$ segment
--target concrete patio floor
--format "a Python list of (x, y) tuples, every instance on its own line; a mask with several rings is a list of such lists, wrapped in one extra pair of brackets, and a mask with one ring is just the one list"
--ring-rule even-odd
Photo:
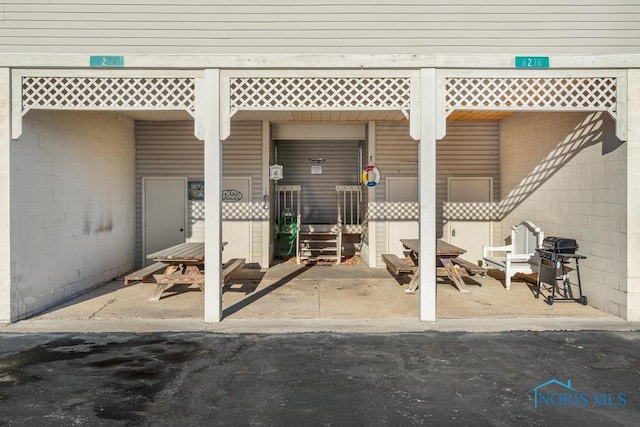
[[(418, 295), (405, 293), (410, 278), (396, 279), (387, 270), (369, 268), (365, 265), (300, 265), (286, 261), (265, 271), (246, 269), (241, 271), (223, 293), (223, 314), (226, 319), (280, 320), (294, 319), (418, 319)], [(153, 283), (136, 283), (125, 287), (122, 278), (106, 284), (33, 318), (39, 320), (203, 319), (204, 306), (203, 295), (197, 286), (176, 286), (166, 291), (160, 301), (148, 301), (155, 287)], [(600, 310), (574, 302), (557, 302), (550, 307), (542, 298), (536, 299), (532, 288), (524, 282), (513, 281), (511, 290), (505, 290), (503, 283), (494, 277), (465, 277), (469, 293), (461, 293), (446, 279), (437, 279), (437, 319), (496, 318), (617, 318)]]

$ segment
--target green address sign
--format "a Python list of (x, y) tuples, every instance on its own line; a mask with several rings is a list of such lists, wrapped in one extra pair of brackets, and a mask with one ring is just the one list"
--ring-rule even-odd
[(90, 67), (98, 67), (96, 68), (105, 67), (124, 67), (124, 56), (100, 56), (90, 56)]
[(515, 68), (549, 68), (550, 64), (549, 57), (545, 56), (515, 56)]

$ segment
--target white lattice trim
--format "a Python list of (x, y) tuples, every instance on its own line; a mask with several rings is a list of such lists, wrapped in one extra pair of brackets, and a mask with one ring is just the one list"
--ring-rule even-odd
[(446, 202), (443, 207), (443, 215), (446, 220), (473, 220), (496, 221), (502, 219), (502, 208), (500, 202)]
[(419, 217), (419, 203), (415, 202), (370, 202), (368, 205), (368, 216), (369, 220), (417, 220)]
[(457, 109), (472, 110), (482, 109), (521, 110), (607, 111), (615, 117), (617, 98), (617, 79), (613, 77), (539, 77), (532, 78), (522, 77), (477, 78), (473, 77), (452, 77), (446, 79), (446, 109), (447, 113)]
[(303, 109), (307, 110), (318, 109), (396, 109), (409, 110), (411, 103), (411, 79), (407, 77), (233, 77), (230, 82), (230, 105), (232, 114), (241, 109), (269, 109), (286, 110)]
[(224, 220), (265, 220), (269, 219), (269, 211), (262, 202), (237, 202), (233, 203), (225, 202), (222, 205), (222, 214), (221, 218)]
[(70, 109), (144, 109), (167, 110), (185, 110), (194, 116), (195, 106), (195, 83), (193, 78), (171, 77), (95, 77), (61, 76), (50, 77), (42, 76), (23, 76), (21, 86), (22, 91), (21, 104), (23, 113), (33, 108)]

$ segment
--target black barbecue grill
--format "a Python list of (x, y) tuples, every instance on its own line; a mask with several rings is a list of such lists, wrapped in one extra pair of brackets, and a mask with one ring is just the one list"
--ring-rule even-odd
[(575, 254), (578, 248), (578, 245), (575, 239), (566, 238), (560, 237), (549, 236), (544, 239), (542, 245), (542, 250), (549, 252), (567, 254)]
[[(559, 300), (577, 301), (584, 305), (587, 305), (587, 297), (582, 294), (581, 283), (579, 268), (579, 260), (587, 258), (577, 253), (579, 246), (575, 239), (560, 237), (548, 236), (544, 238), (541, 248), (535, 249), (540, 258), (536, 298), (539, 298), (541, 287), (545, 283), (551, 286), (551, 295), (546, 296), (546, 302), (550, 305)], [(573, 295), (573, 291), (569, 277), (569, 273), (572, 269), (570, 266), (571, 262), (575, 264), (575, 269), (577, 277), (577, 287), (580, 295), (576, 298)]]

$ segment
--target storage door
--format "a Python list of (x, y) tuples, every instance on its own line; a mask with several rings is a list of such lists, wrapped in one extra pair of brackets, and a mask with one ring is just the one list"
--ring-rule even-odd
[(223, 209), (222, 226), (222, 241), (228, 244), (223, 248), (222, 257), (223, 263), (233, 258), (245, 258), (248, 263), (251, 258), (251, 244), (252, 240), (251, 231), (252, 227), (251, 214), (251, 177), (223, 177), (222, 198)]
[(186, 235), (186, 200), (187, 178), (142, 178), (143, 192), (143, 265), (150, 265), (154, 260), (148, 260), (145, 255), (185, 242)]
[[(491, 222), (480, 220), (453, 220), (449, 222), (448, 233), (448, 242), (467, 251), (462, 257), (467, 260), (475, 264), (482, 258), (482, 245), (491, 245)], [(448, 179), (448, 201), (461, 203), (488, 202), (492, 202), (492, 194), (493, 182), (492, 178), (478, 177), (452, 177)]]
[(388, 205), (388, 223), (387, 242), (388, 252), (403, 257), (403, 247), (399, 239), (415, 239), (419, 238), (419, 220), (418, 197), (418, 177), (390, 177), (386, 179), (387, 193), (386, 198)]

